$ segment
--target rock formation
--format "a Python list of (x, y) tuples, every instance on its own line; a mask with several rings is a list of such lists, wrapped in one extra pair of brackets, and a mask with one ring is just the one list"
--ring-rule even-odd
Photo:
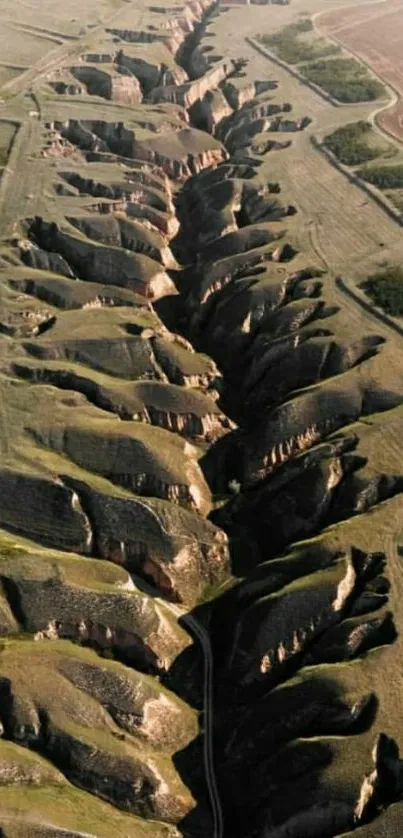
[(347, 832), (364, 838), (399, 837), (403, 798), (399, 655), (401, 627), (399, 565), (403, 478), (401, 447), (403, 360), (382, 326), (350, 315), (331, 275), (307, 261), (294, 221), (298, 210), (270, 162), (272, 150), (284, 155), (311, 122), (309, 114), (291, 112), (275, 79), (253, 79), (239, 55), (219, 55), (205, 28), (221, 10), (208, 0), (137, 9), (130, 3), (63, 54), (62, 64), (32, 83), (44, 110), (38, 111), (38, 189), (25, 203), (1, 249), (0, 386), (0, 833), (23, 838), (212, 835), (219, 812), (225, 825), (217, 838), (333, 838)]

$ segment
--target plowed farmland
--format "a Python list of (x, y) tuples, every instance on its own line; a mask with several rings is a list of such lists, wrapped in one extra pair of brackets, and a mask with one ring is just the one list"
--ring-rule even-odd
[(336, 39), (347, 49), (354, 53), (392, 86), (398, 96), (398, 100), (378, 116), (379, 126), (400, 140), (403, 139), (403, 44), (402, 5), (398, 0), (383, 0), (383, 2), (344, 9), (322, 14), (317, 18), (317, 25), (324, 34)]

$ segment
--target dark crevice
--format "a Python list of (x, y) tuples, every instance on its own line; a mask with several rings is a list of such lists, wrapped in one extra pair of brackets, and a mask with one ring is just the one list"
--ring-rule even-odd
[(21, 596), (17, 585), (11, 578), (4, 576), (0, 576), (0, 580), (1, 586), (5, 593), (12, 612), (17, 622), (23, 629), (26, 628), (26, 621), (21, 602)]

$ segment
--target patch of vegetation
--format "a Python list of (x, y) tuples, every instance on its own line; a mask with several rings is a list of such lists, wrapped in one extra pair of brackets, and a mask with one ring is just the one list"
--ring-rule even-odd
[(364, 121), (360, 121), (340, 127), (331, 134), (325, 137), (324, 142), (325, 146), (332, 152), (339, 161), (348, 166), (354, 166), (365, 163), (378, 157), (383, 153), (382, 148), (378, 147), (371, 148), (367, 143), (368, 136), (370, 135), (372, 128), (370, 123)]
[(396, 165), (394, 166), (374, 167), (361, 169), (358, 173), (362, 179), (381, 189), (399, 189), (403, 188), (403, 165)]
[(403, 316), (403, 266), (395, 264), (388, 266), (377, 272), (362, 283), (361, 286), (368, 294), (377, 306), (381, 307), (386, 312), (394, 316)]
[(96, 832), (99, 838), (108, 838), (112, 835), (124, 835), (128, 838), (151, 838), (156, 835), (162, 836), (162, 832), (156, 829), (154, 822), (148, 822), (135, 816), (116, 809), (93, 795), (75, 788), (69, 784), (59, 786), (55, 784), (39, 787), (35, 784), (15, 784), (0, 788), (0, 801), (3, 811), (8, 813), (11, 824), (15, 824), (17, 832), (20, 824), (19, 818), (23, 815), (33, 821), (46, 822), (59, 825), (67, 832), (80, 830), (88, 833), (96, 827)]
[(333, 97), (341, 102), (350, 103), (373, 101), (384, 95), (384, 88), (382, 84), (371, 76), (367, 69), (353, 59), (336, 58), (327, 60), (320, 60), (304, 66), (304, 74), (308, 80), (316, 84)]
[(258, 36), (262, 44), (272, 49), (275, 54), (282, 60), (289, 64), (293, 65), (308, 61), (312, 61), (321, 58), (334, 54), (340, 51), (338, 47), (332, 44), (326, 44), (322, 39), (311, 43), (302, 41), (299, 36), (313, 31), (313, 25), (310, 18), (304, 18), (304, 19), (286, 26), (278, 32), (270, 35)]

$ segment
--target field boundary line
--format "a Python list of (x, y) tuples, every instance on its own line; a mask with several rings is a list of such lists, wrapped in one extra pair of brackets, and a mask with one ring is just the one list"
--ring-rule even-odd
[(2, 206), (6, 198), (9, 186), (10, 176), (14, 174), (13, 168), (22, 150), (22, 146), (26, 141), (26, 135), (28, 131), (28, 125), (27, 121), (20, 121), (14, 120), (14, 124), (16, 125), (16, 134), (13, 140), (6, 166), (4, 168), (0, 183), (0, 216)]
[[(328, 103), (337, 108), (353, 109), (365, 106), (369, 106), (371, 102), (367, 100), (360, 100), (356, 102), (344, 102), (336, 98), (305, 76), (297, 67), (286, 62), (254, 38), (250, 36), (245, 37), (246, 42), (260, 52), (271, 61), (279, 66), (303, 84), (309, 88)], [(339, 47), (345, 52), (349, 52), (354, 58), (359, 63), (367, 69), (380, 82), (390, 96), (389, 102), (374, 111), (369, 117), (370, 122), (375, 121), (376, 115), (393, 106), (400, 98), (398, 93), (388, 83), (357, 55), (343, 45), (343, 43), (332, 36), (328, 36), (315, 26), (316, 33), (326, 40), (333, 41), (334, 45)], [(396, 138), (392, 138), (397, 142)]]
[[(270, 50), (254, 38), (250, 36), (246, 36), (245, 39), (247, 43), (274, 63), (276, 64), (293, 76), (302, 84), (309, 88), (327, 102), (333, 106), (338, 108), (344, 105), (313, 82), (308, 79), (295, 67), (287, 63), (277, 56)], [(363, 103), (354, 103), (358, 105)]]
[(387, 314), (376, 307), (361, 295), (362, 293), (355, 288), (353, 289), (349, 283), (345, 279), (338, 275), (335, 279), (336, 287), (352, 299), (374, 318), (378, 320), (398, 334), (399, 336), (403, 336), (403, 326), (399, 326), (394, 319)]
[[(401, 148), (403, 143), (392, 133), (385, 128), (379, 125), (377, 118), (380, 114), (393, 108), (399, 101), (402, 97), (400, 93), (391, 82), (387, 81), (384, 77), (374, 70), (371, 65), (354, 50), (348, 47), (338, 38), (323, 31), (317, 24), (317, 20), (325, 14), (330, 14), (335, 11), (340, 11), (340, 8), (333, 7), (333, 9), (323, 10), (314, 14), (311, 19), (316, 33), (327, 40), (332, 42), (350, 55), (363, 66), (376, 78), (380, 81), (389, 95), (389, 102), (385, 105), (375, 108), (369, 116), (368, 120), (376, 131), (385, 138), (392, 141)], [(386, 0), (374, 0), (374, 2), (359, 4), (358, 8), (365, 6), (379, 5), (388, 1)], [(351, 4), (341, 7), (341, 9), (356, 8)]]
[(346, 177), (349, 182), (357, 186), (381, 208), (385, 211), (390, 218), (396, 222), (399, 226), (403, 226), (403, 218), (397, 209), (387, 203), (387, 199), (382, 197), (375, 192), (370, 186), (355, 173), (347, 169), (326, 146), (324, 143), (319, 141), (317, 137), (311, 135), (310, 139), (312, 146), (320, 152), (326, 157), (330, 164)]

